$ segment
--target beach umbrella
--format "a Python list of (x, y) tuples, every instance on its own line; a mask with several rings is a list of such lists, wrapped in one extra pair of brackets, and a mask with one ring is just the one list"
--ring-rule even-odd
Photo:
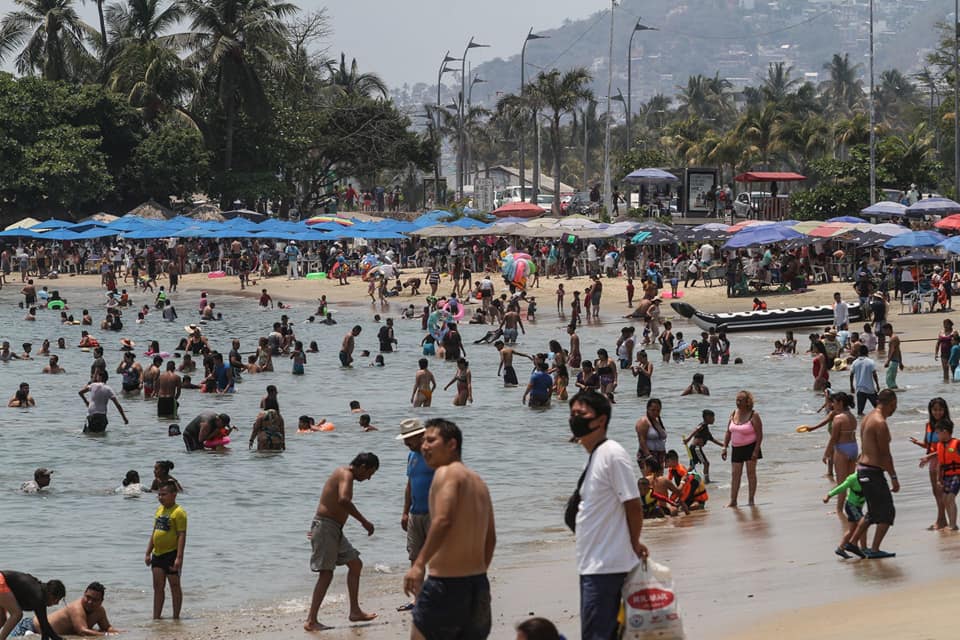
[(913, 218), (920, 218), (927, 215), (947, 215), (956, 213), (960, 213), (960, 204), (948, 198), (937, 197), (919, 200), (914, 204), (907, 207), (905, 211), (905, 216)]
[(813, 238), (830, 238), (844, 234), (854, 230), (859, 230), (868, 231), (871, 225), (867, 223), (861, 223), (857, 224), (851, 223), (824, 223), (806, 233)]
[(741, 248), (771, 244), (802, 238), (802, 234), (787, 226), (771, 225), (760, 225), (737, 233), (723, 245), (723, 249)]
[(946, 258), (930, 251), (920, 250), (915, 250), (893, 260), (893, 262), (898, 264), (913, 263), (925, 263), (944, 262)]
[(465, 229), (472, 228), (484, 228), (488, 226), (488, 224), (470, 217), (462, 217), (449, 223), (450, 225)]
[(77, 231), (73, 229), (77, 234), (77, 240), (93, 239), (105, 237), (109, 237), (118, 235), (122, 232), (117, 229), (112, 229), (101, 227), (94, 227)]
[(268, 216), (266, 214), (250, 210), (242, 209), (236, 209), (222, 212), (222, 216), (227, 220), (242, 219), (256, 223), (266, 220)]
[(546, 210), (535, 203), (521, 202), (510, 202), (490, 212), (499, 218), (508, 217), (532, 218), (545, 214)]
[(0, 237), (20, 237), (39, 238), (43, 235), (28, 228), (20, 227), (16, 227), (14, 228), (9, 228), (0, 233)]
[(776, 224), (772, 221), (749, 220), (745, 220), (730, 226), (727, 230), (727, 234), (735, 234), (749, 227), (773, 225)]
[(338, 224), (342, 226), (353, 226), (354, 224), (351, 220), (335, 216), (322, 216), (314, 216), (306, 220), (304, 224), (312, 226), (319, 224)]
[(864, 208), (859, 212), (865, 215), (877, 217), (885, 217), (904, 216), (907, 207), (897, 202), (887, 201), (881, 201)]
[(937, 246), (938, 247), (952, 254), (960, 254), (960, 236), (951, 236), (940, 242)]
[(946, 236), (933, 231), (924, 230), (920, 231), (912, 231), (893, 237), (884, 243), (884, 247), (889, 249), (904, 248), (913, 248), (932, 247), (946, 239)]
[(867, 221), (861, 218), (853, 216), (839, 216), (826, 220), (827, 223), (866, 223)]
[(946, 217), (935, 223), (934, 227), (945, 230), (956, 230), (960, 229), (960, 214), (955, 214)]
[(31, 227), (30, 228), (36, 231), (52, 230), (70, 227), (75, 223), (56, 219), (49, 219)]
[(671, 173), (657, 168), (643, 168), (632, 172), (623, 178), (623, 182), (635, 185), (653, 184), (674, 183), (679, 181), (679, 178)]
[(9, 230), (22, 228), (26, 229), (31, 228), (40, 223), (40, 221), (31, 217), (27, 217), (5, 227), (5, 230)]
[(642, 231), (636, 234), (631, 240), (634, 244), (647, 245), (645, 246), (676, 244), (678, 241), (676, 234), (668, 230), (652, 229)]
[(80, 234), (74, 231), (67, 229), (61, 228), (47, 231), (42, 233), (39, 237), (41, 239), (63, 241), (81, 240)]
[(901, 225), (892, 223), (882, 223), (870, 226), (869, 231), (891, 237), (901, 235), (905, 233), (909, 233), (910, 229)]
[(803, 221), (791, 226), (795, 230), (801, 233), (809, 235), (813, 230), (825, 224), (823, 221), (815, 220), (811, 220), (807, 221)]

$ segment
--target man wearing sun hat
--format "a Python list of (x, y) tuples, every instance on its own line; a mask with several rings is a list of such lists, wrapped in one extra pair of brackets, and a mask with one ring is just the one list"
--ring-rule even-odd
[(300, 253), (295, 240), (290, 240), (284, 251), (288, 261), (288, 280), (293, 279), (299, 279), (298, 268), (298, 260)]
[(425, 428), (419, 419), (406, 419), (401, 422), (401, 429), (397, 439), (402, 440), (409, 450), (406, 474), (407, 478), (401, 526), (407, 534), (407, 551), (411, 563), (417, 558), (426, 539), (430, 524), (429, 507), (429, 493), (435, 471), (427, 464), (420, 450)]

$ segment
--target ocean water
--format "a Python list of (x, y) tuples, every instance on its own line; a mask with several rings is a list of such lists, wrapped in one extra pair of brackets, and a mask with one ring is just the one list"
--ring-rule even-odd
[[(556, 402), (548, 410), (531, 410), (521, 404), (522, 388), (504, 389), (496, 375), (498, 356), (493, 346), (471, 344), (487, 327), (462, 325), (474, 386), (474, 405), (453, 408), (454, 389), (441, 390), (454, 374), (454, 366), (435, 359), (430, 362), (439, 385), (432, 408), (414, 410), (408, 405), (422, 337), (419, 320), (395, 320), (399, 351), (386, 355), (387, 367), (372, 368), (360, 357), (352, 370), (341, 369), (336, 357), (342, 337), (355, 322), (365, 327), (356, 347), (377, 352), (373, 312), (396, 316), (400, 311), (334, 303), (336, 327), (301, 323), (314, 308), (299, 302), (291, 311), (259, 311), (251, 298), (213, 297), (225, 319), (203, 327), (212, 345), (225, 353), (233, 336), (247, 353), (283, 312), (295, 319), (298, 339), (319, 342), (320, 354), (308, 354), (305, 377), (290, 375), (291, 362), (277, 358), (274, 373), (245, 376), (237, 394), (219, 396), (183, 391), (180, 425), (205, 408), (228, 413), (239, 430), (228, 453), (185, 453), (181, 439), (167, 437), (168, 421), (157, 420), (154, 402), (119, 395), (131, 421), (126, 427), (111, 405), (109, 430), (102, 438), (81, 433), (86, 409), (76, 393), (87, 381), (92, 354), (77, 349), (81, 326), (60, 326), (57, 312), (42, 311), (36, 323), (23, 322), (11, 287), (0, 292), (2, 337), (16, 347), (29, 340), (37, 351), (43, 339), (66, 338), (68, 349), (56, 350), (67, 375), (41, 375), (46, 358), (0, 364), (0, 392), (12, 396), (19, 381), (29, 381), (36, 409), (8, 409), (0, 433), (0, 567), (63, 580), (72, 599), (93, 579), (106, 584), (111, 621), (123, 628), (137, 628), (150, 618), (150, 571), (142, 562), (157, 502), (153, 494), (127, 498), (114, 492), (128, 469), (136, 469), (149, 485), (155, 460), (170, 459), (185, 491), (178, 499), (190, 516), (183, 576), (186, 618), (202, 618), (239, 607), (261, 609), (308, 602), (313, 582), (306, 534), (328, 473), (364, 450), (378, 454), (382, 467), (370, 481), (355, 485), (355, 504), (377, 528), (370, 538), (351, 520), (345, 531), (366, 562), (362, 592), (400, 593), (406, 564), (405, 535), (400, 528), (407, 449), (395, 439), (402, 418), (443, 416), (458, 423), (464, 432), (464, 460), (489, 483), (497, 516), (499, 542), (495, 562), (499, 567), (535, 558), (538, 550), (571, 537), (562, 524), (562, 509), (586, 458), (580, 447), (570, 444), (565, 405)], [(827, 433), (795, 434), (797, 424), (816, 422), (821, 399), (813, 393), (808, 357), (768, 357), (775, 335), (731, 335), (733, 355), (744, 358), (745, 365), (662, 364), (654, 349), (654, 396), (663, 399), (669, 447), (683, 451), (680, 439), (698, 423), (704, 407), (717, 412), (716, 438), (720, 439), (738, 389), (753, 391), (765, 430), (758, 502), (767, 518), (779, 523), (813, 517), (832, 540), (835, 530), (819, 500), (828, 487), (820, 460)], [(729, 539), (771, 559), (790, 554), (789, 545), (768, 529), (723, 516), (730, 470), (711, 445), (711, 507), (699, 539), (696, 519), (676, 524), (651, 523), (647, 528), (651, 541), (681, 564), (704, 553), (701, 543), (724, 549)], [(932, 518), (926, 472), (914, 469), (921, 451), (905, 440), (922, 432), (929, 397), (948, 394), (935, 369), (900, 374), (907, 388), (894, 418), (895, 452), (904, 488), (897, 500), (917, 527)], [(153, 312), (142, 326), (133, 323), (136, 313), (125, 312), (123, 332), (90, 331), (105, 347), (111, 385), (119, 392), (120, 337), (133, 338), (140, 355), (155, 338), (167, 352), (185, 335), (183, 325), (196, 321), (196, 297), (174, 293), (180, 320), (166, 324)], [(288, 436), (285, 453), (260, 454), (246, 450), (249, 430), (267, 384), (277, 384)], [(635, 398), (635, 378), (622, 376), (609, 435), (634, 452), (637, 445), (633, 427), (647, 400)], [(551, 311), (529, 325), (516, 349), (529, 353), (545, 351), (551, 337), (566, 345), (565, 323)], [(604, 308), (604, 322), (580, 329), (584, 356), (603, 346), (612, 352), (623, 314), (612, 304)], [(707, 597), (696, 585), (724, 583), (723, 571), (754, 571), (727, 556), (702, 562), (703, 575), (681, 574), (692, 597)], [(51, 488), (35, 496), (17, 491), (39, 465), (56, 470)], [(335, 422), (336, 432), (299, 435), (294, 432), (301, 413)], [(69, 291), (75, 316), (86, 303), (99, 321), (101, 292)], [(358, 399), (381, 431), (362, 433), (347, 404)], [(678, 396), (697, 371), (704, 373), (713, 396)], [(519, 357), (515, 364), (522, 381), (527, 369)], [(698, 332), (691, 326), (679, 326), (690, 338)]]

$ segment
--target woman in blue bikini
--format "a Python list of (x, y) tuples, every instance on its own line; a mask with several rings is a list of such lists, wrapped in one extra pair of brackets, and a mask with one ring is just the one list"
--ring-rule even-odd
[[(835, 477), (844, 479), (854, 472), (859, 452), (856, 439), (857, 425), (856, 419), (850, 410), (854, 403), (852, 396), (844, 392), (835, 392), (830, 395), (829, 401), (832, 412), (832, 420), (830, 438), (825, 450), (823, 458), (824, 463), (831, 459), (833, 460)], [(845, 497), (845, 493), (838, 498), (837, 509), (838, 517), (845, 521), (843, 506)]]

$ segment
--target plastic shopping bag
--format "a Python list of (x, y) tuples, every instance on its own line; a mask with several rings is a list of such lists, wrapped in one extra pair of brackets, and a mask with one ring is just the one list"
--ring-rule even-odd
[(684, 633), (672, 581), (671, 570), (666, 566), (648, 560), (637, 565), (627, 577), (622, 592), (625, 613), (622, 640), (684, 640)]

